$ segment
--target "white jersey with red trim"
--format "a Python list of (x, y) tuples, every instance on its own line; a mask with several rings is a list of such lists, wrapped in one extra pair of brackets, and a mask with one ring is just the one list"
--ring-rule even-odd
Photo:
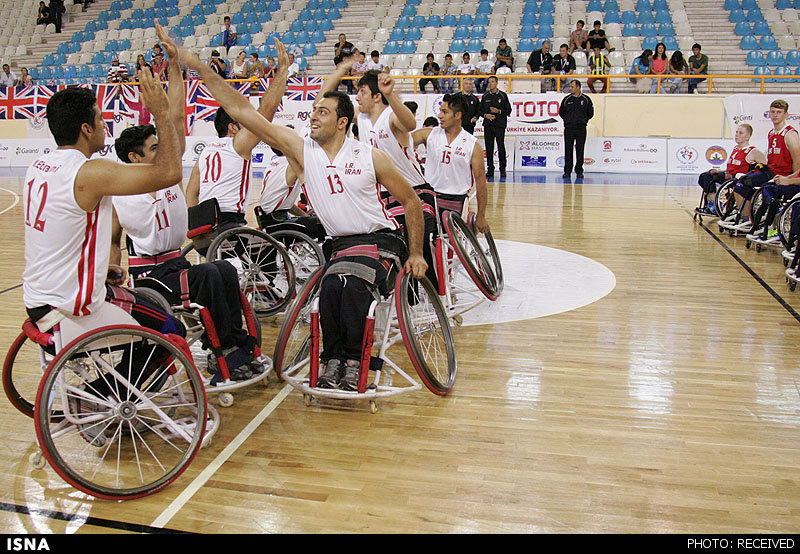
[(274, 155), (266, 170), (264, 181), (259, 204), (263, 211), (268, 214), (278, 210), (288, 210), (296, 203), (301, 191), (301, 187), (299, 181), (295, 180), (291, 186), (287, 184), (286, 173), (289, 166), (288, 160), (283, 156)]
[(188, 231), (188, 212), (186, 199), (180, 185), (176, 185), (150, 194), (142, 194), (130, 196), (119, 196), (112, 198), (119, 222), (131, 240), (137, 256), (151, 256), (180, 249), (184, 242)]
[(390, 125), (390, 118), (393, 112), (390, 108), (385, 108), (379, 116), (374, 125), (369, 115), (365, 113), (360, 113), (357, 120), (360, 141), (368, 143), (386, 153), (399, 172), (413, 188), (426, 183), (419, 164), (416, 159), (411, 135), (408, 136), (408, 144), (402, 145), (393, 134)]
[(383, 229), (398, 229), (398, 224), (388, 213), (380, 196), (380, 186), (377, 182), (372, 155), (372, 146), (358, 141), (351, 137), (346, 137), (342, 146), (332, 162), (319, 144), (311, 138), (306, 138), (304, 148), (304, 182), (302, 187), (316, 214), (330, 236), (335, 237), (371, 233)]
[(32, 308), (49, 305), (74, 316), (90, 315), (103, 303), (106, 295), (105, 284), (109, 262), (111, 223), (111, 197), (104, 197), (93, 212), (86, 212), (78, 205), (74, 195), (74, 182), (79, 169), (89, 160), (77, 149), (58, 149), (39, 158), (28, 169), (23, 186), (23, 216), (25, 236), (25, 268), (23, 274), (23, 300), (26, 307)]
[(199, 203), (216, 197), (221, 211), (231, 213), (244, 213), (247, 209), (249, 200), (251, 173), (251, 160), (244, 159), (235, 150), (233, 144), (233, 137), (222, 137), (209, 144), (202, 152), (198, 160), (199, 178)]
[(435, 127), (431, 131), (425, 144), (426, 152), (425, 174), (434, 190), (439, 193), (457, 195), (467, 194), (471, 189), (474, 183), (474, 179), (471, 162), (474, 148), (477, 140), (473, 135), (462, 129), (453, 141), (449, 144), (443, 127)]

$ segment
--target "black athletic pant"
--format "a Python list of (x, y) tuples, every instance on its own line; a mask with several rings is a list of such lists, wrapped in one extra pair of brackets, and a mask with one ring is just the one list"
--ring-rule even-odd
[(498, 127), (490, 125), (484, 125), (484, 136), (486, 152), (487, 173), (492, 174), (494, 171), (494, 146), (496, 141), (499, 161), (499, 168), (501, 173), (506, 173), (506, 152), (504, 140), (505, 132), (505, 127)]
[(587, 133), (585, 127), (580, 128), (565, 128), (564, 132), (565, 152), (565, 157), (564, 174), (567, 175), (571, 174), (573, 167), (573, 151), (575, 156), (574, 163), (574, 169), (577, 174), (583, 174), (584, 151)]

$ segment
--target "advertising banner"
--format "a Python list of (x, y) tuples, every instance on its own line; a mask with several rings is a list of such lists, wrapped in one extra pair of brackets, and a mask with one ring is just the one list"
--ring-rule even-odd
[(765, 140), (769, 131), (773, 128), (773, 124), (769, 117), (769, 106), (774, 100), (781, 99), (786, 101), (789, 105), (789, 113), (786, 119), (786, 123), (795, 127), (800, 127), (800, 95), (777, 94), (733, 94), (725, 98), (723, 102), (730, 127), (731, 136), (733, 136), (737, 127), (744, 122), (753, 126), (753, 143), (757, 140)]
[[(667, 173), (667, 138), (605, 138), (589, 137), (586, 142), (583, 166), (585, 172), (611, 172), (628, 171), (646, 173)], [(556, 171), (564, 172), (564, 151), (563, 136), (518, 136), (515, 151), (516, 160), (514, 169), (521, 170)]]
[(668, 172), (674, 174), (692, 174), (697, 175), (711, 169), (724, 170), (728, 158), (735, 144), (732, 139), (669, 139), (667, 156), (668, 164)]

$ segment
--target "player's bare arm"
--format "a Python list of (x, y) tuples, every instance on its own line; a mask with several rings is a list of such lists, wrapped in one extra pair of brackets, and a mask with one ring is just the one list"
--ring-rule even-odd
[[(208, 66), (202, 62), (196, 54), (183, 47), (176, 47), (180, 60), (198, 73), (221, 106), (226, 110), (233, 120), (237, 121), (270, 146), (281, 150), (298, 173), (303, 174), (303, 139), (291, 129), (270, 123), (251, 105), (248, 99), (243, 96), (227, 83)], [(168, 36), (164, 28), (156, 24), (157, 32), (162, 43), (168, 42), (174, 44)]]
[(490, 229), (485, 217), (486, 208), (488, 199), (487, 185), (484, 173), (484, 155), (482, 147), (476, 141), (471, 158), (472, 173), (476, 183), (476, 197), (478, 205), (475, 224), (478, 231), (482, 233), (487, 233)]
[(199, 162), (196, 162), (193, 168), (188, 182), (186, 186), (185, 195), (188, 207), (196, 206), (199, 202), (199, 191), (200, 177)]
[(323, 84), (317, 96), (321, 98), (325, 93), (336, 89), (339, 83), (343, 77), (349, 75), (352, 68), (356, 61), (354, 56), (349, 56), (338, 64), (334, 73), (325, 79)]
[(119, 221), (116, 211), (112, 206), (112, 228), (111, 247), (109, 257), (108, 277), (107, 282), (113, 285), (123, 285), (127, 279), (127, 273), (121, 265), (121, 245), (123, 229)]
[(185, 119), (186, 115), (185, 108), (185, 86), (182, 73), (178, 59), (177, 52), (170, 47), (164, 49), (169, 58), (168, 84), (169, 84), (167, 96), (169, 100), (172, 120), (178, 138), (179, 146), (179, 150), (182, 155), (185, 150), (185, 146), (186, 124)]
[(144, 71), (140, 80), (140, 89), (143, 102), (146, 108), (153, 116), (159, 136), (159, 147), (153, 164), (122, 164), (102, 159), (90, 160), (81, 167), (75, 179), (75, 200), (82, 209), (89, 212), (93, 211), (104, 196), (118, 195), (123, 196), (147, 193), (166, 188), (180, 182), (182, 177), (181, 155), (179, 142), (170, 114), (170, 103), (160, 83), (156, 82), (150, 73)]
[(423, 278), (428, 267), (423, 256), (423, 247), (424, 225), (422, 207), (419, 198), (413, 189), (401, 175), (385, 153), (373, 147), (373, 161), (378, 182), (393, 196), (402, 204), (405, 215), (405, 222), (408, 234), (409, 244), (409, 258), (404, 266), (415, 278)]
[(800, 172), (800, 134), (796, 131), (786, 133), (785, 140), (787, 148), (792, 158), (793, 174)]
[(411, 133), (414, 141), (414, 148), (426, 142), (433, 128), (431, 127), (426, 127), (421, 129), (416, 130)]
[(398, 136), (398, 132), (403, 134), (414, 131), (416, 127), (416, 120), (413, 113), (402, 101), (398, 94), (394, 93), (395, 82), (388, 73), (382, 73), (378, 78), (378, 86), (380, 91), (386, 98), (392, 111), (390, 118), (390, 126), (397, 139), (403, 138)]
[[(277, 72), (273, 78), (268, 89), (262, 96), (257, 111), (271, 123), (280, 104), (286, 89), (289, 61), (285, 46), (276, 37), (275, 41), (279, 66)], [(244, 158), (249, 159), (253, 148), (262, 140), (244, 127), (235, 136), (233, 142), (234, 147), (238, 154)]]

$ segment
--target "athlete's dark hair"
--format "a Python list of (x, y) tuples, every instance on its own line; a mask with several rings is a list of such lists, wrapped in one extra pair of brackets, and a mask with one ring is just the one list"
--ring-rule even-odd
[(228, 132), (228, 125), (231, 123), (236, 123), (227, 113), (222, 107), (218, 107), (214, 120), (214, 125), (219, 137), (223, 137), (227, 136)]
[(123, 163), (131, 163), (128, 155), (132, 152), (144, 157), (144, 143), (149, 137), (157, 134), (154, 126), (149, 124), (125, 128), (115, 142), (115, 150), (118, 157)]
[(58, 146), (69, 146), (77, 143), (81, 133), (81, 127), (84, 122), (94, 129), (95, 121), (95, 108), (97, 100), (93, 92), (89, 89), (77, 87), (72, 87), (56, 92), (50, 99), (47, 105), (46, 112), (49, 128)]
[(418, 109), (418, 105), (416, 102), (412, 101), (408, 101), (404, 102), (404, 104), (415, 116)]
[(439, 126), (439, 121), (436, 117), (432, 116), (430, 116), (425, 119), (423, 123), (423, 127), (435, 127)]
[(364, 86), (368, 86), (372, 95), (381, 94), (381, 100), (384, 105), (388, 105), (388, 99), (380, 92), (378, 84), (378, 76), (381, 72), (376, 69), (366, 71), (359, 80), (357, 84), (358, 87)]
[(445, 94), (442, 101), (447, 103), (452, 111), (455, 113), (457, 112), (461, 113), (462, 119), (467, 115), (469, 107), (465, 98), (463, 94), (457, 93), (453, 94)]
[(354, 106), (350, 98), (346, 93), (339, 91), (328, 91), (323, 96), (323, 98), (336, 98), (338, 102), (336, 111), (337, 119), (343, 117), (347, 119), (347, 125), (345, 131), (348, 132), (355, 116)]

